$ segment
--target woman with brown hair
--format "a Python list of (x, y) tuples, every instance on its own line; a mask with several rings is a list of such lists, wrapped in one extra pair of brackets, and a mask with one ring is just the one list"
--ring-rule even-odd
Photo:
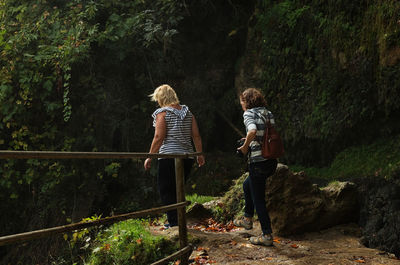
[(247, 134), (243, 145), (238, 148), (238, 151), (248, 156), (249, 175), (243, 184), (245, 203), (244, 216), (234, 220), (234, 224), (248, 229), (252, 229), (253, 223), (254, 210), (256, 210), (262, 231), (262, 235), (250, 238), (251, 244), (270, 246), (273, 244), (272, 231), (270, 218), (266, 207), (265, 196), (265, 191), (266, 179), (275, 172), (277, 165), (277, 159), (266, 159), (262, 156), (261, 145), (263, 138), (265, 125), (268, 121), (273, 125), (275, 122), (272, 113), (266, 107), (266, 101), (260, 90), (253, 88), (248, 88), (239, 95), (241, 105), (244, 112), (243, 116)]

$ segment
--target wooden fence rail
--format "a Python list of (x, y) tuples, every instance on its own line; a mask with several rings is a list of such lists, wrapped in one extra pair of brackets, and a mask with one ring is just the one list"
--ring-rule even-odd
[(107, 225), (118, 222), (130, 219), (142, 217), (146, 217), (152, 215), (175, 209), (182, 207), (186, 207), (191, 202), (180, 202), (182, 203), (173, 204), (166, 206), (139, 211), (120, 215), (113, 216), (87, 222), (82, 222), (50, 228), (38, 230), (22, 233), (6, 236), (0, 237), (0, 246), (8, 245), (13, 243), (27, 241), (32, 239), (36, 239), (48, 236), (54, 234), (77, 230), (83, 229), (94, 226), (103, 225)]
[(75, 152), (53, 151), (18, 151), (0, 150), (0, 159), (118, 159), (141, 158), (187, 158), (196, 156), (202, 154), (200, 153), (173, 154), (159, 154), (141, 153), (119, 152)]
[(82, 229), (93, 226), (104, 224), (109, 224), (129, 219), (148, 216), (154, 214), (165, 212), (170, 210), (177, 209), (178, 215), (179, 234), (180, 250), (174, 253), (169, 256), (154, 263), (151, 265), (158, 265), (165, 264), (169, 261), (181, 257), (181, 265), (187, 265), (192, 248), (188, 243), (186, 220), (186, 207), (190, 202), (185, 201), (184, 182), (184, 175), (183, 158), (187, 158), (196, 156), (203, 153), (171, 154), (130, 153), (128, 152), (74, 152), (52, 151), (18, 151), (0, 150), (0, 159), (118, 159), (141, 158), (175, 158), (175, 164), (177, 200), (176, 204), (130, 213), (108, 217), (88, 222), (83, 222), (23, 233), (0, 237), (0, 246), (44, 237), (53, 234)]

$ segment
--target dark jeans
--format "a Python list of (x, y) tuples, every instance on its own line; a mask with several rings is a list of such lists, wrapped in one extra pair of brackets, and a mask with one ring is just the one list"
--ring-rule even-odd
[(261, 226), (263, 234), (272, 234), (271, 221), (266, 207), (265, 196), (265, 191), (266, 181), (267, 177), (271, 176), (275, 172), (277, 165), (277, 159), (271, 159), (266, 161), (251, 163), (249, 165), (249, 177), (247, 177), (243, 184), (245, 203), (244, 215), (247, 217), (254, 217), (254, 209), (256, 210)]
[[(161, 199), (163, 205), (175, 204), (177, 202), (176, 197), (176, 190), (175, 167), (175, 163), (174, 159), (159, 159), (158, 162), (158, 170), (157, 179), (159, 191)], [(168, 223), (172, 226), (178, 225), (177, 214), (177, 210), (173, 210), (167, 212)], [(185, 181), (191, 170), (194, 160), (192, 159), (184, 159), (184, 173)]]

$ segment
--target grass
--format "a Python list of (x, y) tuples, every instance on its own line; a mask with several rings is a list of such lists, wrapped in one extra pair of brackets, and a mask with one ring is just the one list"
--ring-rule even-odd
[(211, 201), (215, 199), (215, 197), (202, 195), (199, 195), (195, 193), (193, 194), (188, 194), (185, 196), (186, 200), (191, 202), (191, 204), (197, 203), (202, 204)]
[(391, 177), (393, 173), (400, 169), (400, 136), (387, 139), (382, 139), (372, 144), (352, 147), (346, 149), (339, 153), (329, 167), (320, 168), (310, 167), (304, 167), (297, 165), (291, 165), (290, 168), (294, 171), (305, 171), (308, 176), (317, 178), (321, 178), (331, 180), (341, 180), (367, 176), (379, 176), (387, 178)]

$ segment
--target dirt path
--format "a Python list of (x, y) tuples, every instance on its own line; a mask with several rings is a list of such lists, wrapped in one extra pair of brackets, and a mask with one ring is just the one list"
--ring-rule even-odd
[[(189, 228), (189, 233), (193, 238), (196, 247), (191, 256), (192, 264), (246, 264), (250, 265), (257, 264), (333, 264), (337, 265), (354, 264), (395, 264), (400, 265), (400, 260), (397, 260), (393, 255), (374, 249), (370, 249), (365, 247), (359, 243), (359, 228), (355, 225), (350, 224), (334, 227), (320, 232), (308, 233), (303, 235), (284, 238), (275, 238), (274, 247), (267, 247), (255, 246), (249, 243), (248, 238), (253, 235), (260, 234), (260, 227), (256, 225), (252, 230), (248, 231), (241, 229), (235, 229), (229, 232), (217, 232), (201, 231), (197, 228)], [(177, 229), (169, 229), (161, 232), (159, 228), (154, 228), (157, 234), (177, 235)], [(194, 227), (194, 224), (189, 223), (189, 227)]]

